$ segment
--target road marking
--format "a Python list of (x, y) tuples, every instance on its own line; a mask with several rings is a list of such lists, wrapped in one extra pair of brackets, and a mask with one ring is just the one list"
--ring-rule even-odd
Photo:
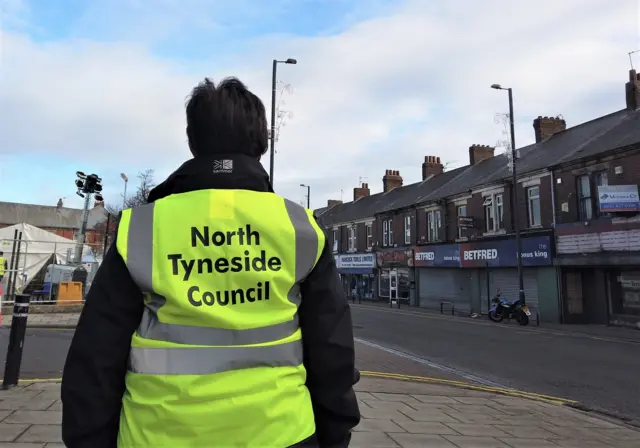
[(526, 328), (521, 326), (477, 321), (477, 320), (443, 316), (431, 315), (422, 312), (400, 311), (393, 309), (378, 309), (368, 305), (356, 305), (350, 304), (351, 307), (375, 312), (384, 313), (392, 312), (396, 314), (423, 318), (444, 321), (453, 322), (470, 325), (477, 325), (505, 329), (512, 331), (517, 331), (530, 334), (535, 333), (547, 334), (556, 336), (581, 338), (600, 341), (626, 344), (639, 345), (640, 341), (631, 340), (589, 335), (582, 333), (575, 333), (560, 331), (555, 331), (539, 328)]
[(526, 399), (538, 401), (559, 405), (577, 405), (578, 402), (558, 397), (520, 391), (515, 389), (484, 386), (481, 386), (465, 382), (428, 377), (417, 376), (369, 371), (360, 371), (361, 375), (369, 377), (375, 377), (411, 381), (423, 382), (461, 388), (488, 392)]
[(25, 378), (19, 380), (19, 383), (31, 383), (50, 382), (61, 382), (63, 378), (35, 378), (33, 379)]
[(470, 374), (454, 368), (433, 362), (429, 360), (412, 355), (404, 352), (380, 345), (370, 341), (359, 338), (354, 338), (356, 342), (387, 352), (432, 368), (463, 378), (471, 382), (485, 386), (493, 387), (503, 389), (509, 389), (506, 386), (478, 376)]

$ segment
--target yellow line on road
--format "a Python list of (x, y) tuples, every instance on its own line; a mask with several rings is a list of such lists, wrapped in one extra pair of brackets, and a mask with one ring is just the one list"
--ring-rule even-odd
[(487, 386), (481, 386), (466, 382), (429, 377), (416, 376), (393, 373), (389, 373), (369, 371), (360, 371), (362, 376), (373, 377), (430, 383), (481, 391), (501, 394), (509, 396), (545, 402), (558, 405), (573, 404), (577, 403), (576, 401), (553, 396), (520, 391), (515, 389), (502, 388)]
[(22, 383), (30, 383), (49, 382), (61, 382), (63, 378), (38, 378), (32, 379), (27, 378), (23, 379), (20, 379), (19, 382)]

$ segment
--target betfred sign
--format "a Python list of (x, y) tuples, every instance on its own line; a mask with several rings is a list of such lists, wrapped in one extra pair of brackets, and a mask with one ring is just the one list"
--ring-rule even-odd
[(463, 253), (463, 260), (467, 261), (476, 260), (492, 260), (498, 258), (498, 249), (482, 249), (480, 250), (465, 250)]
[[(459, 244), (447, 244), (416, 247), (414, 256), (414, 263), (416, 267), (516, 267), (517, 263), (517, 251), (514, 238), (504, 240), (480, 241)], [(522, 238), (521, 242), (522, 250), (522, 260), (524, 266), (547, 266), (552, 264), (551, 239), (548, 235), (543, 237), (534, 237)]]
[[(461, 267), (513, 267), (517, 266), (517, 248), (515, 239), (505, 239), (507, 240), (488, 241), (484, 241), (460, 244), (461, 262)], [(521, 238), (522, 262), (524, 266), (546, 266), (552, 264), (551, 239), (549, 236)]]
[(460, 259), (459, 246), (456, 244), (444, 244), (442, 245), (437, 245), (421, 247), (417, 247), (414, 252), (414, 265), (417, 267), (460, 267)]

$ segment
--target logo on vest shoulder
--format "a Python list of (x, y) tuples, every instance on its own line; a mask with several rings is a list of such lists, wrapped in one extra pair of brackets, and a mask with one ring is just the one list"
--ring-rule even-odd
[(215, 160), (213, 163), (213, 173), (232, 173), (233, 169), (233, 160)]

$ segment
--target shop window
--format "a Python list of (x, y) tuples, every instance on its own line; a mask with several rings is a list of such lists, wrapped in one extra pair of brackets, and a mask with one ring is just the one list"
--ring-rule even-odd
[(406, 245), (410, 244), (411, 240), (411, 216), (407, 214), (404, 218), (404, 242)]
[(528, 227), (536, 227), (542, 225), (541, 220), (540, 199), (539, 190), (539, 186), (534, 186), (527, 189), (527, 200), (528, 222)]
[(367, 223), (365, 227), (366, 231), (366, 247), (368, 250), (372, 249), (373, 242), (372, 241), (372, 223)]
[(357, 226), (353, 225), (348, 227), (348, 248), (351, 252), (356, 250), (356, 227)]
[[(467, 215), (467, 209), (466, 205), (462, 205), (457, 207), (457, 216), (460, 217), (466, 217)], [(459, 219), (458, 222), (458, 238), (463, 238), (464, 229), (463, 228), (459, 226)]]
[(611, 295), (610, 299), (611, 305), (611, 310), (613, 314), (636, 316), (640, 316), (640, 270), (627, 270), (619, 269), (610, 272), (610, 284)]
[(386, 297), (386, 298), (390, 297), (390, 271), (387, 269), (381, 269), (379, 277), (379, 296), (382, 297)]
[(427, 224), (428, 230), (427, 235), (429, 243), (430, 242), (440, 241), (440, 230), (442, 225), (441, 220), (441, 210), (433, 210), (428, 212), (427, 213)]

